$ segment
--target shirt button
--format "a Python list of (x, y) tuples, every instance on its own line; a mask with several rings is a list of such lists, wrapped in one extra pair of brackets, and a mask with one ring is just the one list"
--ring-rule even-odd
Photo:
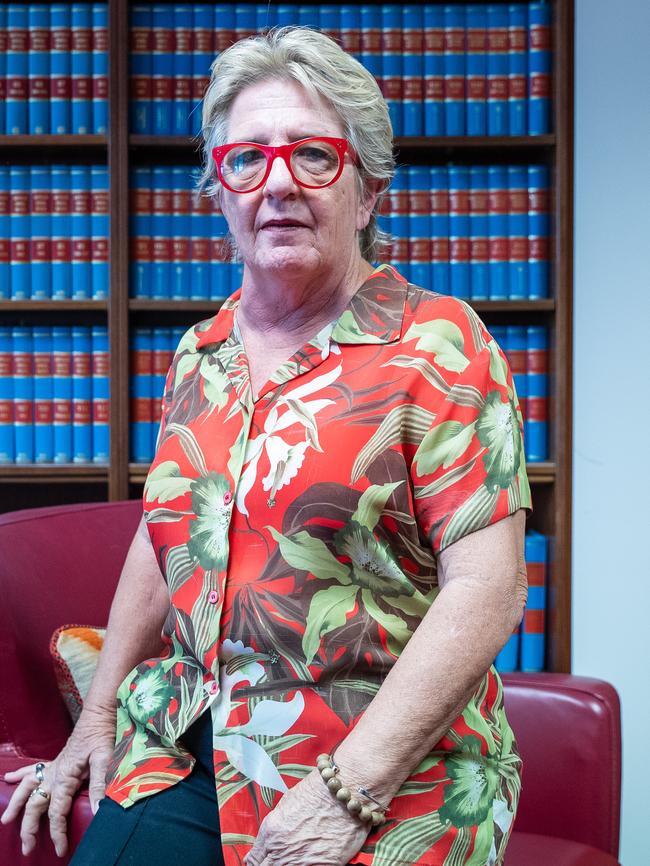
[(226, 505), (230, 504), (230, 503), (232, 499), (232, 493), (228, 490), (224, 495), (224, 504)]
[(216, 589), (211, 589), (208, 595), (208, 602), (211, 604), (216, 604), (219, 598), (219, 595)]

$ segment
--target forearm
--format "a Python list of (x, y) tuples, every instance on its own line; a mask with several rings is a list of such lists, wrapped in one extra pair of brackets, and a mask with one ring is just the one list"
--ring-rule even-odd
[(111, 607), (105, 639), (94, 678), (84, 703), (85, 707), (105, 713), (115, 713), (116, 692), (125, 675), (139, 662), (160, 652), (161, 646), (161, 632), (169, 607), (168, 591), (157, 562), (145, 524), (142, 520), (130, 545)]

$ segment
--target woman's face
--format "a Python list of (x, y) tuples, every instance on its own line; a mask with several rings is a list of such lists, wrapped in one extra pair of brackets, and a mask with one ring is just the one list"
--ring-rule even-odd
[[(221, 196), (222, 209), (246, 266), (260, 274), (286, 271), (293, 279), (302, 273), (307, 281), (315, 276), (338, 272), (360, 258), (356, 233), (367, 225), (371, 213), (360, 203), (354, 167), (348, 154), (341, 176), (333, 185), (319, 190), (306, 189), (295, 183), (283, 159), (275, 158), (266, 183), (257, 191), (241, 194), (222, 189)], [(227, 142), (248, 141), (277, 146), (312, 136), (344, 137), (341, 121), (330, 105), (323, 98), (314, 99), (297, 82), (269, 79), (247, 87), (234, 100), (228, 118)], [(289, 220), (295, 225), (281, 227), (276, 221)]]

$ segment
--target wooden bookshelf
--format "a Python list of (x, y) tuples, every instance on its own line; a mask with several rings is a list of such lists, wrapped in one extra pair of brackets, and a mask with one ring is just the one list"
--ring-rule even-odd
[[(110, 407), (110, 465), (21, 465), (0, 467), (0, 511), (74, 501), (117, 500), (140, 497), (148, 466), (129, 462), (129, 337), (135, 324), (150, 324), (169, 321), (190, 323), (213, 314), (219, 308), (219, 301), (158, 301), (129, 299), (128, 220), (130, 166), (135, 164), (193, 162), (199, 160), (199, 141), (186, 137), (133, 135), (128, 132), (128, 0), (109, 0), (109, 93), (111, 124), (108, 136), (0, 136), (0, 159), (4, 163), (108, 163), (110, 178), (110, 295), (108, 301), (0, 301), (1, 321), (43, 324), (107, 322), (109, 331), (111, 398)], [(550, 331), (550, 461), (528, 465), (535, 505), (530, 525), (551, 537), (548, 599), (547, 670), (570, 672), (571, 644), (572, 313), (573, 181), (573, 3), (569, 0), (552, 0), (554, 51), (553, 134), (531, 137), (469, 137), (397, 138), (394, 146), (401, 164), (486, 163), (544, 163), (550, 167), (552, 182), (552, 251), (551, 298), (537, 301), (483, 301), (472, 304), (488, 324), (546, 324)]]

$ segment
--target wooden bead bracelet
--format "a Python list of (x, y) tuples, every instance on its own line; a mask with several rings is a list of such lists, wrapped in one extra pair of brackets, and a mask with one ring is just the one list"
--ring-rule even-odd
[(345, 786), (337, 776), (339, 769), (329, 754), (320, 754), (317, 758), (317, 768), (327, 787), (338, 800), (345, 805), (349, 813), (366, 823), (371, 822), (373, 827), (382, 825), (386, 820), (386, 813), (389, 809), (380, 803), (363, 787), (358, 787), (356, 791), (374, 802), (379, 808), (374, 810), (357, 798), (349, 788)]

